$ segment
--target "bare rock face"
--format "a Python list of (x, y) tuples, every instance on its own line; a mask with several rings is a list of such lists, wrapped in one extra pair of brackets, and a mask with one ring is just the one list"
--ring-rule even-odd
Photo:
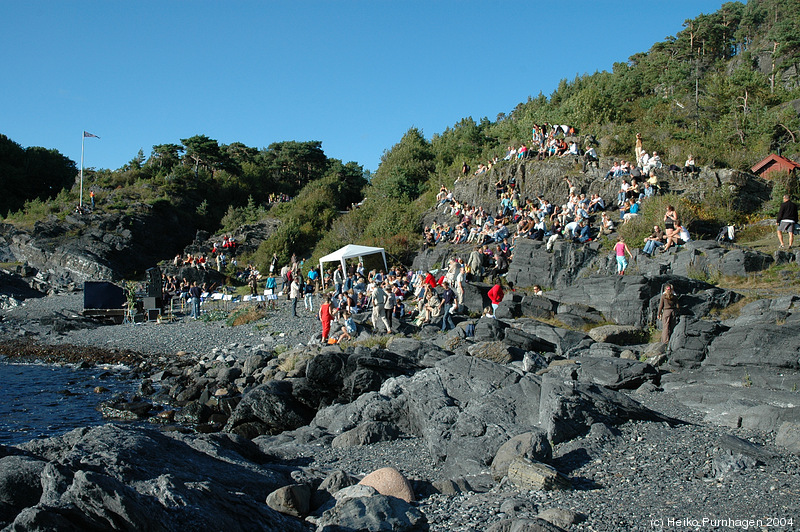
[(397, 469), (390, 467), (375, 470), (363, 478), (358, 484), (362, 485), (374, 487), (380, 494), (398, 498), (410, 503), (415, 500), (414, 492), (409, 481)]
[(171, 531), (209, 529), (233, 531), (263, 531), (282, 532), (308, 530), (299, 520), (278, 513), (263, 503), (268, 493), (291, 483), (287, 475), (274, 469), (257, 465), (244, 457), (251, 457), (263, 463), (265, 458), (250, 441), (227, 435), (185, 436), (176, 433), (166, 434), (155, 430), (108, 424), (100, 427), (77, 429), (62, 436), (28, 442), (17, 447), (24, 456), (7, 456), (0, 461), (0, 519), (9, 529), (32, 530), (162, 530)]
[(153, 209), (149, 212), (142, 212), (130, 215), (118, 213), (97, 213), (81, 215), (68, 215), (64, 221), (53, 218), (38, 222), (29, 230), (5, 225), (0, 236), (0, 247), (3, 255), (14, 261), (27, 263), (38, 272), (39, 281), (56, 288), (63, 288), (90, 280), (118, 280), (156, 265), (158, 261), (171, 256), (187, 242), (191, 240), (192, 235), (186, 224), (181, 223), (177, 215), (170, 210)]

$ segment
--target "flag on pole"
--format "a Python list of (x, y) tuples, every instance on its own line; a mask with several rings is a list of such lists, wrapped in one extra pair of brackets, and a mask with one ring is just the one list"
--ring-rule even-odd
[(83, 133), (83, 137), (86, 138), (100, 138), (99, 136), (92, 134), (88, 132), (84, 131)]

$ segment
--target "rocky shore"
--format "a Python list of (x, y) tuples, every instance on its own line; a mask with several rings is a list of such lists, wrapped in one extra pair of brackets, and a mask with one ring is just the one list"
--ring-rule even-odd
[[(314, 339), (320, 326), (311, 312), (292, 319), (287, 303), (257, 323), (232, 327), (221, 321), (102, 325), (83, 319), (81, 293), (25, 299), (24, 304), (3, 311), (0, 332), (2, 355), (51, 362), (123, 363), (131, 369), (124, 376), (140, 382), (138, 395), (104, 402), (110, 424), (0, 449), (0, 522), (10, 530), (154, 529), (161, 530), (433, 530), (437, 531), (598, 530), (654, 530), (703, 526), (710, 529), (795, 528), (800, 514), (800, 409), (797, 405), (800, 338), (795, 332), (797, 296), (755, 300), (724, 321), (711, 317), (710, 310), (734, 304), (740, 296), (685, 277), (656, 275), (607, 276), (602, 271), (539, 297), (511, 294), (498, 311), (499, 319), (459, 317), (456, 329), (444, 335), (431, 325), (418, 330), (407, 324), (390, 337), (374, 332), (363, 314), (360, 338), (351, 345), (323, 346)], [(669, 280), (677, 286), (686, 310), (667, 349), (648, 342), (647, 328), (661, 284)], [(475, 283), (467, 297), (474, 307), (482, 306), (487, 287)], [(151, 426), (119, 423), (124, 419), (151, 420)], [(475, 336), (465, 336), (468, 323), (475, 324)]]

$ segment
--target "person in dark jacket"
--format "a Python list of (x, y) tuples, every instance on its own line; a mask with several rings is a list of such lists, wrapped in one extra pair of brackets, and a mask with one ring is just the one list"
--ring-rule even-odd
[(783, 195), (783, 202), (780, 207), (777, 217), (777, 234), (780, 244), (780, 248), (785, 248), (782, 231), (787, 231), (789, 235), (789, 240), (788, 247), (791, 248), (793, 244), (794, 227), (798, 222), (798, 214), (797, 205), (790, 200), (788, 195)]

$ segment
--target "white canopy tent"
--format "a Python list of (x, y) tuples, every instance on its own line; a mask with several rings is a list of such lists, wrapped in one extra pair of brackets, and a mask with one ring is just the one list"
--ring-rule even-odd
[(374, 255), (380, 253), (382, 256), (384, 267), (384, 271), (388, 271), (385, 252), (383, 248), (364, 246), (349, 244), (332, 253), (325, 256), (320, 259), (320, 272), (323, 272), (323, 263), (330, 262), (338, 262), (341, 264), (343, 271), (347, 271), (346, 263), (346, 259), (351, 258), (357, 258), (362, 262), (364, 256)]

